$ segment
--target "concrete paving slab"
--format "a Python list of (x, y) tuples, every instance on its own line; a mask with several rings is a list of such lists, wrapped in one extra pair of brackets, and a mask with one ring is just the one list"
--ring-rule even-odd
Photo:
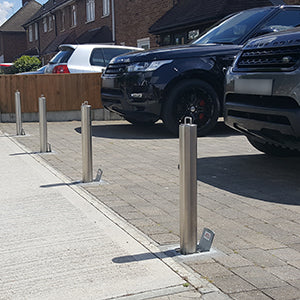
[(0, 159), (1, 166), (0, 203), (0, 247), (1, 251), (0, 272), (1, 283), (0, 288), (0, 299), (107, 299), (138, 295), (138, 299), (150, 298), (151, 293), (158, 295), (177, 293), (187, 289), (182, 285), (186, 282), (167, 265), (151, 253), (131, 236), (100, 212), (80, 195), (34, 159), (30, 154), (22, 153), (21, 149), (9, 138), (1, 134)]

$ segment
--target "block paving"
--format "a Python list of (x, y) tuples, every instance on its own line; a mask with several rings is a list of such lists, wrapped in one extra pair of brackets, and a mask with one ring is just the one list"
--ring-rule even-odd
[[(300, 158), (282, 158), (270, 157), (257, 151), (248, 143), (246, 138), (226, 127), (221, 121), (211, 134), (197, 139), (198, 231), (199, 239), (204, 226), (216, 232), (212, 251), (207, 254), (190, 257), (174, 257), (212, 283), (232, 299), (242, 300), (251, 299), (281, 299), (288, 300), (300, 298)], [(175, 249), (179, 244), (179, 174), (178, 170), (179, 148), (179, 141), (168, 133), (160, 122), (151, 127), (136, 127), (124, 121), (92, 121), (93, 165), (94, 178), (99, 167), (103, 172), (101, 185), (87, 185), (82, 187), (150, 238), (164, 249)], [(74, 184), (82, 179), (81, 136), (81, 123), (77, 121), (69, 122), (48, 122), (48, 140), (51, 145), (52, 153), (39, 154), (39, 123), (23, 123), (26, 136), (15, 136), (15, 123), (0, 123), (0, 130), (15, 138), (35, 155), (39, 155), (52, 166), (69, 178)], [(191, 293), (186, 295), (180, 295), (177, 299), (194, 298)]]

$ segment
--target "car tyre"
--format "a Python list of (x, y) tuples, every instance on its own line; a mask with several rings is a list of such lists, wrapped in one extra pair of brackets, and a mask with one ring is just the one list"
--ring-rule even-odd
[(204, 136), (214, 128), (218, 119), (220, 111), (220, 103), (217, 94), (211, 85), (202, 80), (196, 79), (182, 81), (178, 84), (175, 87), (169, 94), (163, 108), (162, 119), (167, 129), (175, 135), (178, 136), (179, 127), (184, 121), (185, 117), (191, 117), (194, 124), (197, 124), (197, 136)]
[(261, 152), (271, 156), (284, 157), (291, 157), (300, 156), (300, 151), (287, 148), (283, 148), (283, 147), (268, 143), (259, 142), (257, 139), (251, 137), (247, 137), (248, 140), (252, 146)]

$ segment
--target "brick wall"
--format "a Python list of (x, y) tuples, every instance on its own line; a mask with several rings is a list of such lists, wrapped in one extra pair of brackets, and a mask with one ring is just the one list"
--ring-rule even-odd
[[(111, 16), (106, 17), (102, 17), (102, 0), (95, 0), (95, 20), (91, 22), (87, 23), (86, 20), (86, 1), (84, 0), (77, 0), (76, 2), (77, 14), (77, 24), (76, 26), (72, 28), (71, 25), (71, 6), (65, 8), (66, 16), (65, 28), (65, 32), (74, 30), (73, 31), (76, 33), (76, 37), (80, 35), (84, 32), (91, 29), (98, 28), (104, 26), (109, 26), (110, 28), (111, 22)], [(61, 28), (61, 19), (60, 17), (57, 21), (58, 27), (59, 28)]]
[(140, 39), (150, 37), (150, 46), (153, 47), (157, 46), (155, 40), (155, 36), (148, 33), (148, 28), (152, 25), (170, 9), (173, 7), (173, 0), (115, 0), (116, 14), (115, 13), (116, 23), (116, 40), (117, 44), (124, 43), (130, 46), (137, 46), (137, 39)]
[[(130, 46), (137, 46), (137, 40), (149, 37), (150, 41), (151, 47), (157, 47), (155, 37), (147, 32), (151, 25), (171, 8), (175, 2), (174, 0), (115, 0), (115, 17), (116, 39), (116, 44), (123, 44)], [(67, 6), (55, 12), (56, 26), (52, 31), (43, 32), (43, 23), (42, 18), (39, 22), (39, 32), (40, 42), (33, 41), (32, 43), (28, 43), (28, 49), (39, 46), (42, 52), (55, 38), (56, 34), (60, 35), (73, 32), (77, 37), (88, 30), (105, 26), (112, 28), (112, 13), (110, 10), (110, 15), (105, 17), (102, 16), (102, 0), (95, 0), (95, 20), (86, 24), (86, 0), (77, 0), (75, 4), (77, 9), (77, 24), (75, 27), (71, 27), (71, 6)], [(65, 29), (62, 28), (62, 10), (64, 10), (65, 16)]]
[[(104, 17), (102, 15), (102, 0), (95, 0), (95, 20), (91, 22), (87, 23), (86, 20), (86, 0), (77, 0), (75, 4), (77, 11), (77, 25), (72, 27), (71, 24), (71, 6), (67, 6), (63, 8), (55, 11), (56, 28), (53, 22), (53, 29), (50, 31), (44, 32), (43, 27), (43, 19), (38, 20), (39, 33), (39, 37), (40, 41), (35, 41), (35, 39), (31, 42), (27, 41), (27, 49), (38, 47), (42, 53), (57, 36), (74, 32), (75, 36), (79, 36), (86, 31), (92, 29), (100, 27), (105, 26), (111, 27), (111, 15)], [(65, 24), (63, 29), (62, 22), (62, 14), (63, 10), (65, 17)], [(35, 33), (33, 29), (33, 37), (35, 37)], [(27, 36), (28, 39), (28, 33)]]
[(4, 58), (5, 62), (12, 62), (22, 53), (27, 49), (26, 42), (26, 36), (25, 32), (15, 33), (4, 32), (2, 33), (3, 37)]

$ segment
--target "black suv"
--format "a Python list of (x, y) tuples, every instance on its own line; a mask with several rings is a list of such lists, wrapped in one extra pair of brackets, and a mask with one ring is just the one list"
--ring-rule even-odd
[(225, 123), (230, 126), (246, 135), (250, 143), (257, 149), (270, 155), (283, 156), (292, 156), (300, 154), (300, 28), (293, 28), (295, 29), (273, 34), (267, 35), (263, 37), (251, 40), (246, 44), (234, 63), (233, 67), (229, 69), (226, 79), (225, 112)]
[(224, 81), (225, 73), (244, 43), (250, 38), (275, 31), (283, 30), (300, 25), (300, 6), (274, 6), (252, 9), (240, 12), (225, 18), (206, 33), (189, 45), (154, 49), (137, 53), (116, 57), (110, 63), (102, 77), (102, 100), (104, 107), (117, 113), (133, 124), (149, 124), (154, 123), (161, 118), (168, 130), (177, 135), (179, 125), (186, 116), (192, 117), (193, 121), (198, 127), (198, 135), (205, 135), (214, 127), (223, 110)]

